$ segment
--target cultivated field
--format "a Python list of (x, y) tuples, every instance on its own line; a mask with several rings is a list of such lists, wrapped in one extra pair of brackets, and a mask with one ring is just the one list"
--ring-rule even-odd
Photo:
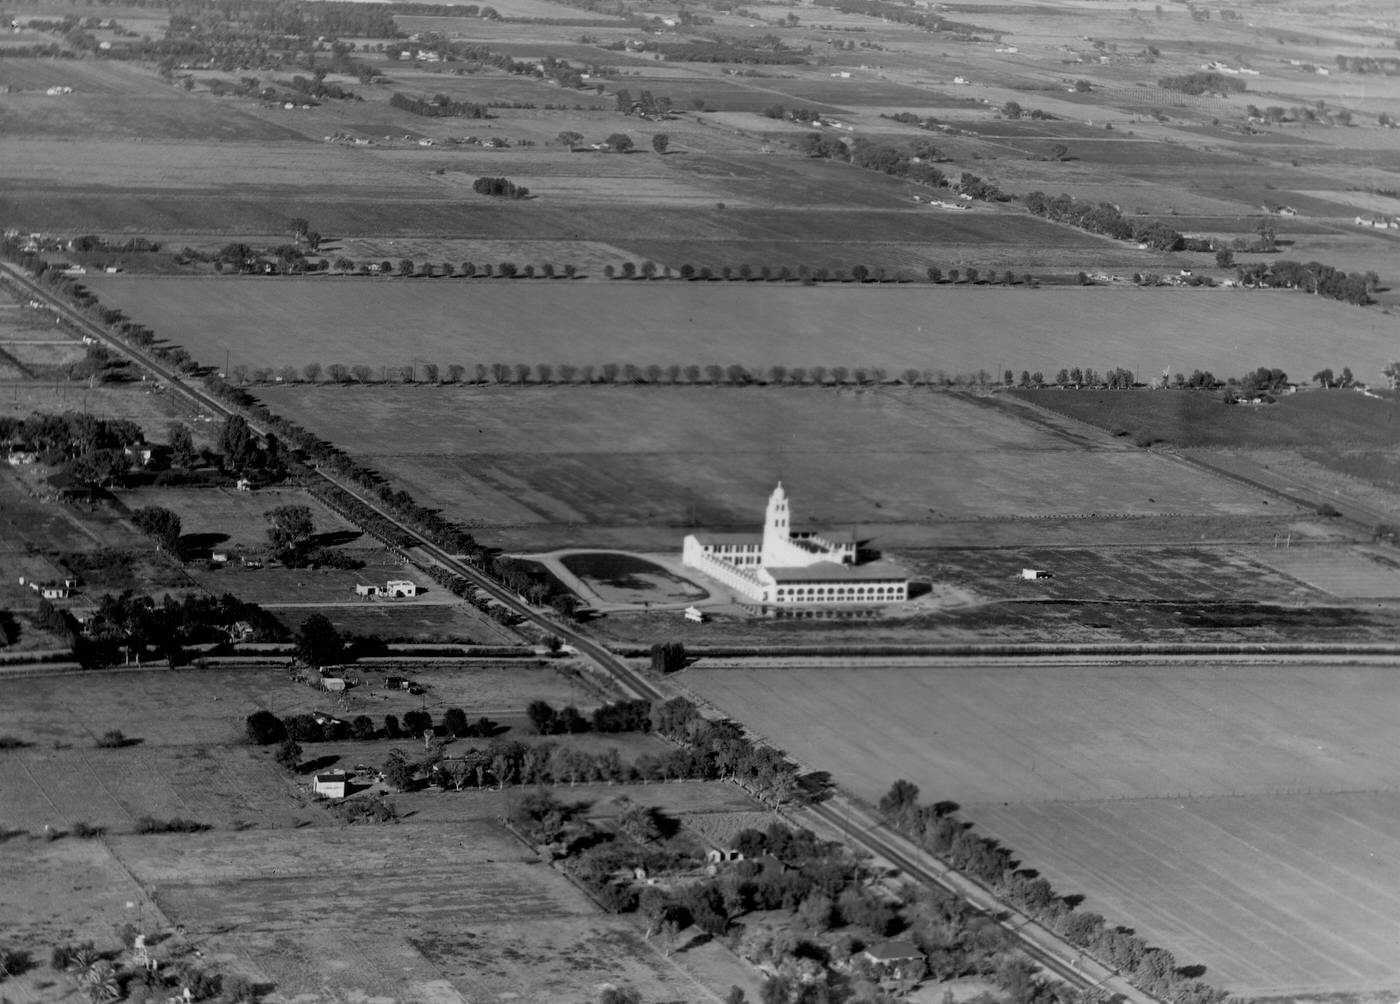
[(1400, 851), (1390, 833), (1400, 812), (1394, 776), (1398, 761), (1386, 729), (1389, 704), (1399, 696), (1392, 667), (1324, 665), (925, 666), (916, 668), (705, 670), (702, 663), (684, 675), (683, 683), (857, 794), (874, 801), (897, 776), (919, 783), (923, 800), (950, 799), (1014, 850), (1024, 867), (1042, 870), (1061, 891), (1086, 895), (1085, 906), (1175, 952), (1179, 963), (1205, 963), (1208, 979), (1242, 995), (1377, 990), (1400, 978), (1382, 918), (1393, 912), (1400, 890), (1383, 865)]
[(760, 522), (764, 501), (780, 476), (796, 499), (795, 525), (854, 525), (880, 548), (885, 526), (928, 526), (968, 517), (1097, 514), (1271, 515), (1280, 509), (1251, 492), (1104, 435), (1066, 435), (1049, 426), (1033, 426), (968, 398), (918, 389), (878, 392), (807, 388), (593, 388), (419, 387), (324, 388), (282, 387), (259, 392), (271, 409), (348, 448), (460, 521), (484, 529), (483, 538), (513, 549), (602, 546), (641, 550), (673, 550), (689, 527), (752, 528)]
[[(616, 281), (605, 283), (480, 280), (401, 281), (342, 278), (279, 280), (105, 276), (89, 282), (98, 295), (208, 364), (230, 351), (248, 367), (319, 364), (405, 365), (417, 357), (445, 364), (689, 364), (882, 367), (896, 375), (906, 367), (962, 373), (1057, 369), (1088, 364), (1101, 371), (1122, 365), (1140, 374), (1203, 369), (1229, 375), (1265, 364), (1303, 375), (1346, 360), (1359, 379), (1379, 383), (1398, 329), (1393, 318), (1286, 291), (1105, 289), (1007, 289), (917, 285), (894, 287)], [(383, 340), (384, 326), (408, 315), (414, 319), (390, 349)], [(574, 322), (579, 316), (605, 319), (583, 333)], [(1215, 337), (1223, 325), (1232, 332), (1229, 340)]]

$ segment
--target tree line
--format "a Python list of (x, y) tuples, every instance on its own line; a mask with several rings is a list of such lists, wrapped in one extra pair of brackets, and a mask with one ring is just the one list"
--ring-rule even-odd
[[(187, 661), (190, 646), (228, 641), (228, 629), (242, 620), (252, 627), (251, 641), (280, 642), (287, 638), (288, 632), (278, 619), (254, 603), (245, 602), (229, 593), (218, 596), (193, 594), (178, 600), (167, 594), (159, 602), (149, 596), (139, 596), (127, 591), (118, 595), (104, 594), (98, 602), (90, 624), (80, 629), (65, 612), (58, 611), (67, 623), (66, 635), (80, 664), (89, 669), (155, 656), (175, 666)], [(53, 606), (39, 613), (49, 622), (55, 622)]]
[(394, 107), (415, 115), (426, 117), (459, 117), (471, 119), (486, 119), (492, 117), (486, 105), (474, 102), (453, 100), (442, 94), (438, 94), (431, 97), (415, 97), (399, 92), (394, 92), (390, 99), (390, 104)]
[(1184, 240), (1180, 233), (1164, 223), (1154, 220), (1128, 220), (1117, 206), (1107, 202), (1093, 203), (1077, 199), (1067, 194), (1052, 197), (1036, 190), (1023, 197), (1023, 203), (1032, 214), (1116, 239), (1141, 243), (1160, 251), (1174, 251), (1182, 249)]
[(1370, 294), (1378, 287), (1379, 277), (1375, 272), (1351, 273), (1315, 261), (1304, 263), (1279, 258), (1271, 263), (1259, 263), (1239, 266), (1238, 281), (1245, 285), (1283, 286), (1360, 306), (1370, 304), (1373, 300)]

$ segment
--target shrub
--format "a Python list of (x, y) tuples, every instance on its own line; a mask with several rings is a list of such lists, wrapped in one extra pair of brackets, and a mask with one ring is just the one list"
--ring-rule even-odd
[(120, 748), (127, 745), (128, 741), (124, 734), (119, 730), (109, 730), (96, 740), (96, 745), (100, 748)]
[(81, 821), (74, 824), (72, 830), (73, 835), (77, 837), (86, 839), (100, 837), (106, 832), (106, 828), (102, 826), (94, 826)]
[(203, 832), (211, 828), (209, 825), (180, 817), (174, 817), (169, 820), (161, 821), (149, 816), (138, 817), (134, 832), (141, 834), (180, 833), (194, 833)]
[(402, 725), (404, 732), (411, 736), (416, 736), (433, 730), (432, 717), (430, 713), (424, 710), (414, 710), (405, 713), (402, 720)]
[(275, 758), (277, 763), (289, 770), (295, 770), (300, 764), (302, 749), (295, 739), (288, 738), (283, 740), (278, 749)]
[(246, 734), (249, 742), (259, 745), (268, 745), (279, 742), (286, 738), (286, 729), (281, 720), (270, 711), (263, 709), (248, 716), (246, 720)]

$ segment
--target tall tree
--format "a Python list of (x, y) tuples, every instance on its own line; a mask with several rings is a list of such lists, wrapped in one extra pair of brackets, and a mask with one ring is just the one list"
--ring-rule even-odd
[(295, 652), (298, 658), (308, 665), (317, 668), (336, 663), (342, 656), (344, 647), (342, 638), (332, 623), (323, 614), (311, 614), (299, 627), (295, 636)]
[(314, 532), (314, 522), (310, 508), (306, 505), (290, 504), (277, 507), (265, 515), (271, 525), (267, 531), (271, 544), (278, 550), (298, 549), (306, 544)]
[(220, 451), (224, 457), (224, 464), (226, 468), (237, 470), (247, 466), (253, 461), (257, 450), (256, 441), (245, 419), (236, 414), (228, 417), (224, 423), (219, 440)]
[(155, 539), (160, 547), (168, 551), (175, 552), (181, 533), (181, 519), (175, 512), (160, 506), (146, 506), (132, 512), (132, 522), (140, 531)]
[(173, 467), (182, 468), (189, 468), (193, 466), (195, 461), (195, 452), (192, 438), (189, 428), (181, 422), (172, 422), (168, 427), (168, 440), (171, 453), (170, 462)]
[(658, 133), (652, 136), (652, 149), (659, 155), (664, 155), (667, 151), (669, 144), (669, 135), (665, 133)]

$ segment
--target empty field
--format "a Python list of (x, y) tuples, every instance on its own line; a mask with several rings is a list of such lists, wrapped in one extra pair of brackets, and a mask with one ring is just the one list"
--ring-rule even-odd
[(796, 499), (795, 526), (854, 525), (879, 540), (883, 524), (927, 525), (964, 517), (1085, 513), (1262, 515), (1279, 510), (1254, 492), (1105, 436), (1067, 437), (953, 395), (919, 390), (860, 392), (810, 388), (573, 388), (443, 387), (325, 388), (281, 387), (259, 392), (269, 407), (349, 449), (459, 521), (491, 530), (490, 541), (540, 549), (596, 545), (646, 550), (677, 548), (688, 527), (756, 527), (772, 484), (781, 476)]
[[(1398, 328), (1392, 318), (1285, 291), (1105, 289), (1002, 289), (920, 285), (895, 287), (658, 282), (418, 281), (335, 279), (275, 280), (116, 276), (91, 279), (97, 295), (208, 364), (233, 348), (233, 361), (256, 367), (322, 363), (403, 365), (416, 356), (447, 363), (706, 364), (884, 367), (895, 373), (907, 367), (957, 372), (1043, 370), (1088, 364), (1103, 371), (1120, 365), (1142, 374), (1199, 368), (1230, 375), (1265, 363), (1300, 375), (1346, 359), (1358, 378), (1378, 383)], [(384, 345), (383, 326), (407, 315), (415, 318), (390, 349)], [(606, 322), (579, 328), (580, 317), (607, 318)]]
[(1390, 919), (1400, 907), (1400, 888), (1389, 865), (1400, 853), (1394, 830), (1400, 818), (1400, 797), (1389, 791), (1253, 797), (1163, 799), (975, 807), (968, 816), (1018, 852), (1024, 866), (1040, 870), (1057, 889), (1086, 895), (1084, 907), (1135, 927), (1149, 942), (1170, 947), (1179, 961), (1204, 962), (1207, 980), (1244, 997), (1383, 992), (1400, 980)]
[[(1316, 566), (1319, 570), (1346, 567), (1363, 574), (1369, 562), (1348, 550), (1311, 548), (1291, 552), (1266, 548), (1181, 547), (1051, 548), (1029, 547), (1008, 550), (943, 548), (929, 553), (914, 566), (924, 578), (968, 584), (983, 596), (1020, 600), (1165, 601), (1230, 601), (1245, 595), (1255, 602), (1316, 602), (1320, 589), (1291, 569)], [(1024, 581), (1019, 573), (1027, 567), (1051, 572), (1052, 578)], [(1391, 595), (1400, 593), (1400, 575), (1390, 569)], [(1275, 556), (1296, 553), (1296, 563)]]
[(1299, 547), (1284, 549), (1273, 549), (1258, 556), (1263, 563), (1311, 586), (1337, 597), (1364, 599), (1390, 599), (1400, 596), (1400, 567), (1393, 556), (1362, 548), (1334, 549)]
[(743, 720), (813, 767), (831, 770), (838, 783), (874, 801), (896, 777), (906, 776), (920, 785), (929, 799), (948, 798), (962, 803), (1025, 802), (1392, 788), (1400, 754), (1392, 749), (1384, 725), (1400, 682), (1389, 666), (1276, 665), (1174, 665), (876, 668), (853, 670), (688, 670), (685, 685)]
[(1400, 978), (1384, 918), (1394, 912), (1400, 889), (1386, 863), (1400, 853), (1392, 833), (1400, 808), (1394, 777), (1400, 758), (1388, 738), (1389, 707), (1400, 695), (1400, 681), (1389, 666), (1306, 665), (934, 666), (880, 669), (703, 670), (703, 663), (683, 676), (686, 685), (853, 792), (873, 802), (900, 776), (919, 784), (923, 800), (949, 799), (1013, 848), (1024, 867), (1043, 869), (1061, 891), (1087, 895), (1086, 906), (1174, 951), (1181, 962), (1205, 962), (1208, 978), (1234, 992), (1272, 994), (1317, 990), (1379, 990)]

